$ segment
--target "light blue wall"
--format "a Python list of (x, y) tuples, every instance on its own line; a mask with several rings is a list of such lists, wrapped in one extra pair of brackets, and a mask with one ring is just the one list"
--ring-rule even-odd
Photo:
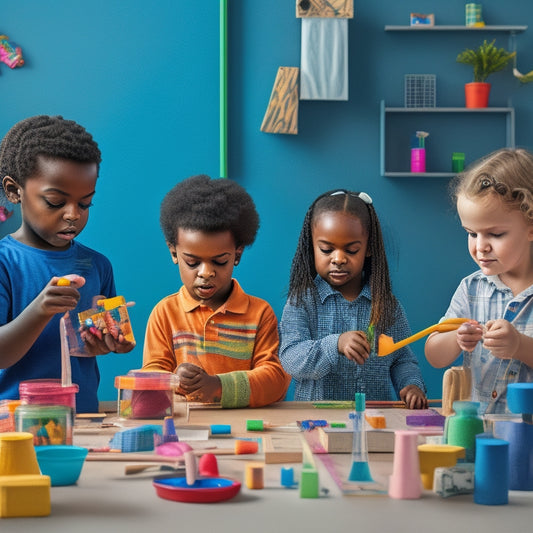
[[(496, 38), (498, 46), (508, 46), (507, 35), (460, 33), (405, 34), (385, 32), (384, 25), (408, 24), (410, 12), (434, 12), (437, 24), (464, 24), (464, 2), (457, 0), (385, 0), (364, 2), (356, 0), (356, 17), (349, 22), (349, 57), (350, 99), (346, 102), (300, 102), (298, 136), (263, 134), (260, 129), (278, 66), (299, 66), (301, 21), (295, 18), (295, 0), (229, 0), (229, 175), (247, 188), (257, 203), (262, 225), (256, 243), (248, 250), (235, 273), (247, 291), (269, 300), (279, 316), (283, 306), (290, 264), (305, 211), (313, 199), (326, 189), (342, 187), (365, 191), (373, 197), (389, 246), (391, 272), (395, 291), (405, 307), (414, 332), (438, 321), (460, 279), (475, 268), (466, 251), (466, 240), (447, 197), (447, 179), (383, 178), (379, 169), (379, 103), (383, 98), (390, 105), (403, 105), (403, 76), (407, 73), (437, 73), (437, 105), (464, 106), (463, 83), (471, 81), (469, 67), (455, 63), (455, 57), (465, 46), (477, 46), (483, 38)], [(131, 354), (99, 357), (102, 374), (101, 400), (115, 399), (114, 376), (141, 366), (144, 331), (149, 312), (159, 299), (181, 286), (177, 269), (171, 262), (158, 225), (158, 206), (165, 192), (179, 180), (196, 173), (218, 176), (218, 1), (145, 0), (28, 0), (3, 3), (1, 31), (22, 46), (27, 65), (15, 71), (0, 63), (0, 136), (19, 120), (35, 114), (59, 114), (80, 122), (96, 137), (104, 156), (91, 219), (80, 241), (105, 253), (113, 261), (119, 293), (138, 303), (130, 311), (139, 346)], [(490, 24), (527, 24), (531, 29), (517, 36), (518, 66), (525, 73), (533, 68), (533, 4), (528, 0), (484, 0), (483, 17)], [(517, 113), (517, 144), (533, 148), (533, 84), (521, 87), (508, 71), (494, 75), (491, 105), (506, 105), (510, 97)], [(431, 369), (423, 357), (423, 340), (413, 344), (433, 398), (440, 397), (442, 370)], [(474, 134), (489, 147), (501, 134), (501, 125)], [(469, 120), (462, 117), (454, 127), (468, 130)], [(0, 234), (13, 230), (14, 222), (0, 225)], [(396, 141), (408, 153), (409, 139), (401, 137)], [(428, 142), (428, 158), (432, 157), (431, 136)]]

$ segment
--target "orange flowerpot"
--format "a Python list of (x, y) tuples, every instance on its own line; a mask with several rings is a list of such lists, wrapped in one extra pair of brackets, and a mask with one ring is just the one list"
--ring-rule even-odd
[(488, 107), (489, 96), (490, 92), (491, 84), (484, 82), (473, 82), (465, 84), (465, 102), (466, 108), (483, 108)]

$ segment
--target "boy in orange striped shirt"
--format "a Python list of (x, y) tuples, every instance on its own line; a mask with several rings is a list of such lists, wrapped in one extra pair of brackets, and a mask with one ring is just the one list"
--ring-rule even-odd
[(259, 225), (259, 218), (253, 201), (247, 192), (234, 181), (226, 179), (212, 179), (203, 174), (184, 180), (167, 193), (161, 205), (160, 222), (173, 261), (178, 267), (183, 285), (177, 293), (167, 296), (156, 305), (149, 318), (144, 345), (143, 370), (175, 372), (179, 375), (179, 392), (191, 401), (220, 402), (223, 407), (258, 407), (284, 399), (290, 380), (277, 358), (279, 342), (276, 317), (270, 305), (265, 301), (245, 293), (233, 276), (233, 267), (239, 264), (245, 246), (254, 243)]

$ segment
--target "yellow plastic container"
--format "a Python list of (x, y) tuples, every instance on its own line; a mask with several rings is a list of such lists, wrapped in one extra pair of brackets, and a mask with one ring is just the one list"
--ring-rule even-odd
[(50, 477), (41, 475), (11, 475), (9, 476), (0, 476), (0, 518), (19, 517), (47, 516), (51, 514), (50, 481)]

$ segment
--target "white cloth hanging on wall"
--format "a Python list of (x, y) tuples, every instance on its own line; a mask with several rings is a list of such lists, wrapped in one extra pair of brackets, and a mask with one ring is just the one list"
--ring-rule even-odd
[(300, 95), (300, 100), (348, 100), (348, 19), (326, 18), (302, 18), (301, 52), (301, 63), (300, 80), (301, 84)]

